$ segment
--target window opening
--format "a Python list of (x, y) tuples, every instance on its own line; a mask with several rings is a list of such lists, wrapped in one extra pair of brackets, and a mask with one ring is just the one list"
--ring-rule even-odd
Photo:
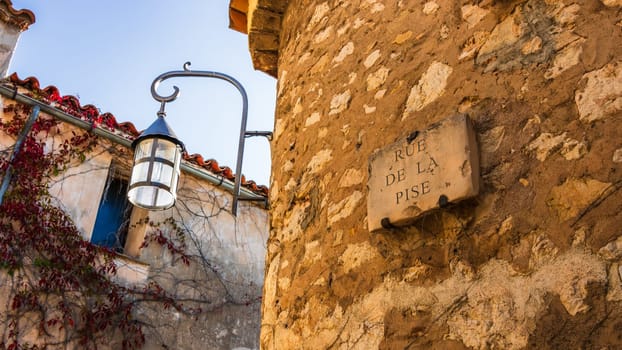
[(122, 252), (125, 244), (129, 226), (129, 220), (132, 208), (128, 201), (126, 196), (128, 184), (126, 180), (114, 177), (109, 175), (108, 182), (106, 186), (100, 202), (91, 239), (91, 243), (101, 246), (110, 248), (118, 252)]

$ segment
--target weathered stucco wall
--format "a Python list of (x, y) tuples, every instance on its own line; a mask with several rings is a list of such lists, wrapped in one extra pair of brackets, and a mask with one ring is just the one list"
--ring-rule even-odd
[(157, 223), (172, 217), (185, 232), (184, 236), (187, 253), (193, 257), (189, 267), (184, 265), (179, 258), (157, 244), (152, 244), (141, 250), (140, 260), (150, 262), (150, 278), (157, 281), (174, 294), (188, 306), (201, 308), (202, 312), (197, 315), (185, 315), (173, 309), (165, 310), (158, 306), (143, 311), (157, 326), (149, 332), (155, 337), (148, 339), (146, 349), (160, 349), (163, 343), (172, 348), (185, 349), (259, 349), (260, 310), (266, 243), (268, 236), (268, 213), (264, 208), (247, 202), (240, 205), (237, 217), (232, 216), (230, 211), (232, 197), (230, 193), (192, 177), (181, 175), (178, 202), (174, 208), (158, 213), (150, 213), (149, 218)]
[[(117, 280), (124, 284), (142, 286), (152, 281), (159, 283), (167, 293), (184, 306), (186, 313), (171, 307), (166, 310), (161, 302), (137, 302), (134, 317), (145, 325), (146, 343), (144, 349), (259, 349), (260, 309), (265, 255), (268, 232), (268, 212), (264, 207), (248, 202), (240, 203), (237, 217), (230, 213), (232, 195), (224, 189), (182, 172), (179, 184), (177, 203), (172, 209), (153, 213), (140, 208), (133, 208), (125, 250), (115, 259), (118, 267)], [(110, 177), (127, 177), (131, 163), (131, 150), (99, 137), (96, 145), (85, 157), (84, 163), (77, 159), (50, 181), (50, 192), (56, 204), (70, 216), (86, 240), (90, 240), (101, 198)], [(58, 151), (74, 131), (78, 134), (85, 132), (61, 121), (51, 132), (38, 136), (45, 137), (46, 152)], [(183, 263), (180, 256), (154, 242), (142, 247), (145, 236), (161, 230), (177, 246), (182, 247), (189, 258), (189, 265)], [(4, 270), (0, 272), (0, 288), (4, 297), (0, 298), (0, 317), (4, 317), (10, 303), (12, 288), (11, 276)], [(53, 339), (41, 335), (35, 324), (22, 338), (37, 345)], [(0, 122), (8, 122), (14, 118), (14, 112), (4, 112), (4, 107), (16, 102), (3, 97), (0, 101)], [(0, 135), (0, 152), (11, 152), (16, 140), (3, 132)], [(108, 342), (111, 349), (121, 348), (112, 334)], [(39, 119), (53, 119), (51, 115), (41, 112)], [(61, 341), (58, 348), (65, 347), (62, 337), (51, 342)], [(0, 334), (6, 334), (6, 323), (0, 329)], [(82, 348), (71, 344), (68, 348)], [(30, 93), (22, 88), (19, 93)]]
[[(621, 348), (619, 329), (622, 324), (622, 284), (619, 271), (622, 255), (622, 50), (622, 2), (610, 0), (552, 1), (306, 1), (290, 1), (281, 26), (278, 68), (278, 97), (273, 154), (271, 227), (264, 290), (261, 344), (264, 349), (432, 349)], [(480, 151), (480, 195), (437, 211), (407, 227), (369, 234), (366, 221), (367, 175), (368, 157), (375, 150), (456, 113), (467, 113), (473, 120)]]
[(0, 0), (0, 77), (4, 77), (7, 73), (8, 68), (18, 40), (21, 32), (27, 30), (29, 26), (35, 22), (35, 16), (30, 10), (17, 10), (12, 6), (12, 2), (9, 0)]
[(19, 30), (13, 26), (4, 22), (0, 22), (0, 76), (6, 76), (8, 68), (16, 45), (20, 34)]

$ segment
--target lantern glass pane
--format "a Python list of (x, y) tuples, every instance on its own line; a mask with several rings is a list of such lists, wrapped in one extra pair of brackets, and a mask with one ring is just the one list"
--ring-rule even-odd
[(172, 194), (171, 192), (163, 190), (164, 189), (157, 189), (158, 192), (156, 206), (162, 208), (167, 208), (171, 207), (174, 203), (175, 202), (175, 198)]
[(181, 147), (177, 146), (176, 145), (177, 151), (174, 167), (174, 175), (173, 173), (174, 178), (172, 180), (171, 187), (171, 191), (175, 196), (176, 198), (176, 195), (180, 173), (181, 152)]
[(173, 167), (167, 164), (161, 163), (156, 161), (153, 166), (151, 181), (160, 183), (170, 188), (171, 186), (171, 182), (173, 175)]
[(179, 173), (180, 172), (176, 171), (172, 173), (173, 177), (171, 180), (171, 192), (176, 194), (178, 185)]
[(162, 158), (166, 159), (173, 162), (175, 161), (176, 153), (178, 146), (172, 142), (162, 139), (158, 139), (157, 147), (155, 157)]
[(147, 181), (149, 167), (150, 163), (148, 162), (143, 162), (141, 163), (135, 164), (132, 172), (130, 184), (131, 185), (138, 182), (142, 182)]
[(139, 142), (135, 149), (135, 158), (134, 156), (135, 161), (139, 160), (143, 158), (147, 158), (151, 156), (151, 152), (153, 143), (154, 143), (154, 139), (146, 139), (140, 142)]
[(155, 196), (155, 191), (157, 188), (150, 186), (142, 186), (131, 189), (128, 193), (128, 197), (130, 201), (135, 205), (148, 208), (152, 206), (154, 202)]
[(175, 199), (174, 195), (167, 191), (153, 186), (141, 186), (134, 188), (128, 192), (128, 199), (135, 205), (149, 209), (167, 209), (174, 205)]
[(179, 176), (180, 171), (179, 168), (180, 170), (181, 153), (181, 149), (178, 145), (177, 147), (177, 155), (175, 161), (175, 166), (176, 172)]

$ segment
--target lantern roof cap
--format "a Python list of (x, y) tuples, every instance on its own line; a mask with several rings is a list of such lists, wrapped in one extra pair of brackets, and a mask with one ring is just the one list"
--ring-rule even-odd
[(135, 148), (138, 142), (148, 138), (162, 138), (170, 141), (180, 146), (185, 151), (185, 147), (182, 141), (179, 140), (174, 132), (170, 126), (165, 120), (163, 115), (159, 115), (156, 120), (135, 139), (132, 143), (132, 148)]

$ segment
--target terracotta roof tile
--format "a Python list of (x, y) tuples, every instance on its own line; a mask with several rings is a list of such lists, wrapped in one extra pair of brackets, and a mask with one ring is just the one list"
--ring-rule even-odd
[(29, 26), (35, 22), (35, 17), (34, 13), (28, 10), (17, 10), (12, 6), (12, 2), (9, 0), (0, 0), (0, 19), (8, 23), (12, 24), (16, 26), (22, 31), (26, 30)]
[[(69, 95), (63, 97), (55, 86), (49, 86), (42, 89), (37, 78), (31, 77), (21, 80), (15, 72), (3, 81), (9, 82), (14, 86), (18, 86), (26, 89), (30, 91), (29, 95), (33, 98), (48, 104), (72, 116), (89, 122), (100, 127), (122, 132), (128, 139), (133, 140), (141, 134), (131, 122), (123, 122), (119, 123), (114, 115), (110, 113), (100, 113), (97, 107), (93, 105), (88, 105), (82, 106), (76, 97)], [(235, 176), (231, 168), (225, 166), (221, 167), (216, 160), (212, 159), (205, 161), (202, 155), (196, 154), (190, 155), (184, 152), (183, 156), (184, 160), (200, 167), (212, 173), (223, 177), (231, 181), (235, 181)], [(264, 196), (268, 196), (269, 190), (267, 186), (259, 186), (253, 181), (247, 181), (242, 174), (241, 182), (242, 186), (256, 193)]]

